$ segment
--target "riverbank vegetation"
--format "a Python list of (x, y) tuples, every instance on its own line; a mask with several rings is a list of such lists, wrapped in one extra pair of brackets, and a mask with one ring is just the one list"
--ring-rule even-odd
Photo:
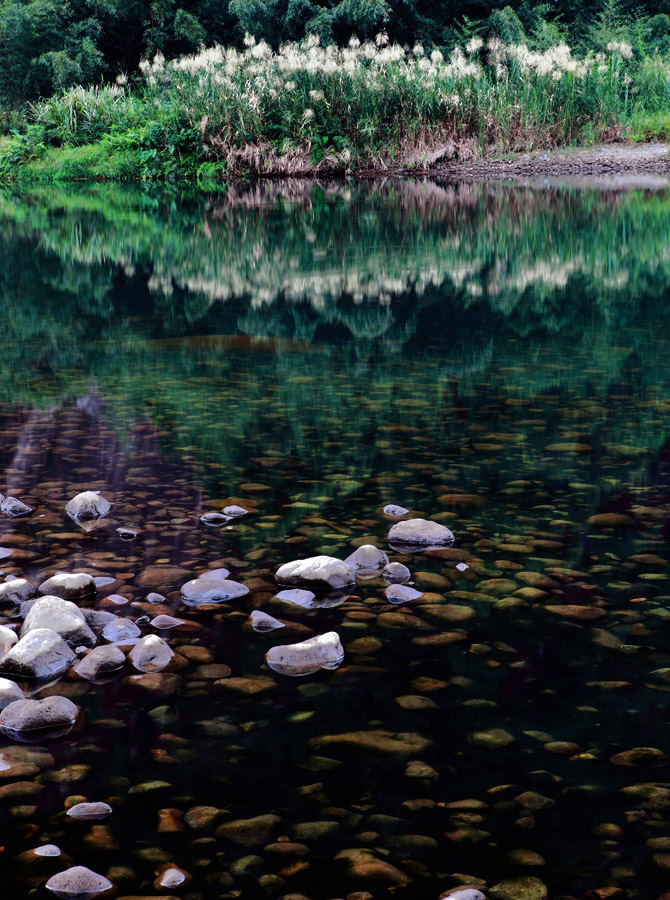
[[(138, 62), (136, 71), (118, 73), (114, 81), (66, 86), (28, 105), (26, 119), (0, 146), (0, 170), (7, 178), (22, 172), (34, 177), (161, 178), (193, 176), (203, 179), (242, 174), (269, 175), (349, 172), (364, 169), (421, 170), (487, 153), (502, 153), (626, 138), (663, 140), (670, 136), (670, 16), (626, 15), (621, 5), (610, 2), (591, 23), (587, 36), (572, 47), (561, 21), (537, 17), (529, 35), (520, 17), (509, 6), (479, 24), (462, 18), (460, 25), (462, 40), (447, 47), (417, 40), (410, 44), (391, 40), (392, 33), (403, 33), (387, 14), (374, 23), (390, 26), (364, 41), (354, 32), (342, 46), (333, 31), (316, 26), (301, 42), (277, 41), (285, 32), (277, 25), (265, 29), (274, 41), (247, 33), (240, 46), (217, 45), (169, 60), (162, 52)], [(243, 17), (239, 20), (258, 30), (259, 25)]]

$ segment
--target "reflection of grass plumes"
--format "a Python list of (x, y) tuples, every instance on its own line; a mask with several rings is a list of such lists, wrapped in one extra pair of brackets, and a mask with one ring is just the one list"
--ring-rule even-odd
[(200, 171), (308, 172), (318, 168), (343, 170), (356, 165), (429, 164), (439, 159), (472, 154), (479, 148), (517, 149), (558, 144), (604, 132), (633, 114), (652, 113), (665, 108), (670, 88), (670, 65), (660, 59), (638, 62), (625, 42), (610, 43), (607, 53), (575, 58), (565, 43), (541, 52), (491, 39), (486, 46), (477, 38), (445, 57), (438, 49), (427, 55), (419, 44), (410, 49), (388, 44), (384, 34), (373, 43), (321, 47), (315, 36), (300, 44), (287, 44), (274, 53), (267, 44), (248, 38), (245, 50), (217, 47), (167, 63), (161, 56), (141, 64), (142, 78), (134, 88), (124, 83), (104, 88), (74, 88), (34, 107), (34, 124), (23, 144), (4, 154), (45, 153), (48, 145), (77, 146), (104, 139), (110, 153), (131, 153), (143, 172), (155, 174), (199, 166)]

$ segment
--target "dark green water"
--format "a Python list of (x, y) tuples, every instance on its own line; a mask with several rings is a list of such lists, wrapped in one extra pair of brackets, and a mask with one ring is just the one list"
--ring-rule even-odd
[[(670, 680), (670, 192), (394, 183), (357, 187), (290, 184), (240, 188), (216, 196), (148, 193), (104, 187), (0, 194), (0, 490), (16, 494), (34, 509), (29, 517), (1, 520), (0, 545), (12, 549), (3, 570), (39, 583), (56, 570), (83, 571), (115, 581), (98, 589), (97, 608), (133, 618), (167, 612), (187, 622), (166, 635), (177, 654), (170, 673), (136, 683), (131, 665), (112, 683), (96, 687), (71, 674), (45, 692), (69, 696), (83, 709), (83, 723), (20, 769), (0, 771), (1, 876), (12, 897), (47, 896), (43, 882), (63, 864), (41, 869), (29, 852), (45, 842), (115, 882), (120, 896), (164, 896), (152, 881), (168, 862), (191, 873), (180, 898), (344, 898), (353, 893), (426, 900), (460, 884), (478, 885), (495, 899), (665, 897), (670, 867), (670, 783), (667, 710)], [(397, 607), (385, 600), (383, 580), (360, 581), (342, 606), (305, 610), (277, 599), (273, 573), (283, 562), (322, 553), (343, 558), (367, 542), (408, 565), (421, 598)], [(275, 674), (263, 662), (269, 647), (336, 630), (346, 650), (341, 668), (298, 679)], [(392, 503), (448, 525), (457, 536), (452, 550), (401, 556), (389, 549), (383, 506)], [(247, 598), (202, 609), (183, 607), (178, 588), (203, 570), (222, 567), (251, 589)], [(82, 533), (62, 512), (67, 499), (84, 489), (103, 490), (113, 510), (93, 531)], [(114, 813), (101, 822), (72, 822), (63, 813), (74, 797), (110, 801)], [(235, 501), (251, 512), (219, 531), (200, 524), (200, 516)], [(292, 624), (281, 632), (254, 633), (246, 621), (255, 608)], [(270, 814), (243, 844), (229, 822)], [(136, 541), (120, 540), (121, 524), (140, 528)], [(145, 602), (151, 589), (166, 595), (163, 604)], [(218, 809), (198, 818), (193, 807)]]

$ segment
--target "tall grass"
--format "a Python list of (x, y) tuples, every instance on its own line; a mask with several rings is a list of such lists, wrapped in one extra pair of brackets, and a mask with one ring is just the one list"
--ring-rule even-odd
[(654, 116), (670, 105), (670, 60), (660, 56), (638, 59), (625, 41), (612, 41), (605, 52), (576, 57), (564, 42), (538, 53), (523, 45), (473, 39), (446, 57), (437, 49), (428, 54), (419, 43), (412, 48), (389, 45), (383, 33), (373, 42), (351, 41), (347, 47), (323, 46), (313, 37), (299, 44), (286, 44), (274, 53), (268, 45), (247, 37), (244, 51), (217, 46), (168, 63), (160, 56), (140, 64), (141, 74), (131, 85), (122, 77), (115, 86), (87, 89), (78, 87), (34, 106), (25, 147), (79, 145), (104, 139), (114, 150), (133, 149), (149, 169), (169, 171), (223, 163), (229, 170), (303, 171), (305, 167), (334, 169), (368, 165), (421, 164), (455, 156), (463, 157), (484, 151), (514, 151), (565, 144), (615, 131), (632, 116)]

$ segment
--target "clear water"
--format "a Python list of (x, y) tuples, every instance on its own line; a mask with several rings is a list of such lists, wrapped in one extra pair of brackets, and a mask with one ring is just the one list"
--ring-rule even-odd
[[(345, 897), (357, 891), (422, 900), (462, 884), (478, 884), (498, 898), (586, 897), (589, 891), (619, 886), (627, 897), (656, 898), (666, 889), (670, 856), (670, 777), (666, 763), (669, 671), (670, 388), (670, 192), (570, 188), (390, 183), (356, 187), (296, 184), (239, 187), (215, 196), (88, 187), (77, 192), (50, 188), (0, 195), (0, 436), (0, 486), (34, 507), (28, 517), (2, 520), (3, 572), (40, 582), (55, 571), (87, 571), (101, 579), (96, 607), (133, 618), (167, 613), (187, 622), (164, 634), (177, 654), (171, 673), (138, 687), (130, 666), (108, 685), (92, 685), (71, 675), (36, 695), (65, 694), (82, 707), (83, 720), (71, 734), (43, 744), (46, 754), (4, 740), (1, 753), (26, 765), (0, 768), (1, 873), (13, 896), (26, 896), (64, 866), (62, 858), (29, 856), (41, 844), (56, 844), (72, 862), (108, 876), (123, 895), (162, 895), (155, 876), (170, 863), (189, 872), (181, 898)], [(399, 606), (387, 602), (381, 579), (362, 581), (339, 607), (314, 609), (277, 600), (273, 572), (284, 562), (321, 553), (344, 558), (363, 543), (373, 543), (409, 566), (420, 598)], [(276, 674), (263, 663), (269, 646), (337, 630), (346, 651), (341, 667), (299, 679)], [(389, 550), (383, 506), (393, 503), (448, 525), (456, 535), (453, 551), (402, 555)], [(218, 567), (251, 589), (242, 599), (195, 610), (179, 602), (183, 582)], [(112, 513), (86, 534), (62, 510), (71, 496), (87, 488), (104, 491)], [(72, 821), (64, 812), (74, 799), (110, 802), (114, 813), (103, 821)], [(199, 517), (235, 502), (251, 511), (220, 529), (204, 526)], [(246, 621), (254, 608), (292, 624), (282, 631), (254, 632)], [(275, 815), (241, 845), (235, 820)], [(193, 829), (201, 805), (219, 809)], [(119, 526), (139, 528), (136, 540), (121, 540)], [(152, 589), (166, 596), (158, 605), (145, 600)]]

